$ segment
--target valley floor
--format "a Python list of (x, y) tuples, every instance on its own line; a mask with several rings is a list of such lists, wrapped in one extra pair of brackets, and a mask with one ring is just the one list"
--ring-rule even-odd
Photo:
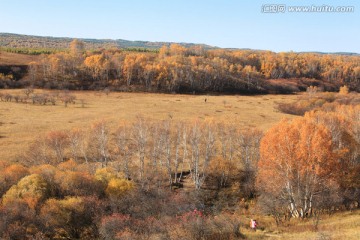
[[(293, 116), (275, 110), (276, 102), (289, 102), (296, 99), (297, 95), (289, 95), (225, 96), (190, 95), (136, 93), (126, 93), (112, 92), (108, 95), (97, 92), (87, 91), (85, 92), (70, 92), (76, 96), (76, 104), (70, 104), (66, 107), (58, 100), (54, 106), (49, 103), (45, 105), (33, 105), (28, 99), (28, 103), (4, 102), (0, 101), (0, 150), (2, 160), (15, 160), (21, 158), (21, 154), (35, 137), (53, 130), (69, 130), (73, 128), (89, 128), (95, 120), (106, 119), (115, 129), (118, 123), (124, 121), (131, 124), (138, 115), (150, 120), (164, 120), (171, 119), (175, 121), (190, 121), (207, 119), (216, 122), (223, 122), (227, 124), (235, 124), (240, 127), (256, 127), (265, 131), (283, 118), (293, 118)], [(0, 93), (9, 93), (13, 95), (23, 95), (22, 90), (0, 90)], [(35, 90), (35, 93), (53, 93), (53, 91)]]

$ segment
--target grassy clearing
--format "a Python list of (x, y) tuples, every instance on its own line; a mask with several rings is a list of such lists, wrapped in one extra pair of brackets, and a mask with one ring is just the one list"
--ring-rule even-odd
[[(277, 111), (274, 107), (276, 101), (292, 101), (297, 97), (290, 95), (238, 96), (205, 96), (135, 93), (111, 93), (107, 96), (98, 92), (72, 92), (77, 96), (76, 104), (70, 104), (66, 108), (60, 101), (55, 105), (38, 105), (10, 102), (0, 102), (0, 151), (2, 160), (14, 160), (28, 145), (36, 136), (51, 130), (64, 130), (76, 127), (88, 128), (92, 122), (101, 119), (109, 120), (114, 126), (121, 121), (133, 121), (139, 114), (152, 120), (162, 120), (170, 118), (175, 121), (187, 121), (197, 119), (211, 119), (228, 123), (236, 124), (240, 127), (258, 127), (263, 130), (267, 129), (284, 117), (292, 118), (292, 116)], [(1, 93), (22, 94), (21, 90), (0, 90)], [(44, 91), (36, 90), (37, 94)]]
[(12, 53), (4, 51), (0, 51), (0, 65), (27, 65), (31, 62), (34, 61), (38, 61), (40, 57), (38, 56), (32, 55), (20, 54)]
[[(259, 223), (259, 229), (255, 232), (248, 228), (243, 228), (241, 232), (245, 235), (246, 239), (292, 239), (296, 240), (301, 239), (317, 239), (321, 240), (338, 239), (355, 240), (360, 239), (360, 211), (337, 213), (331, 216), (327, 215), (320, 216), (317, 231), (315, 228), (314, 219), (300, 220), (296, 220), (292, 219), (290, 222), (286, 222), (281, 226), (277, 227), (272, 219), (266, 216), (260, 216), (257, 218)], [(250, 221), (250, 216), (243, 220), (246, 221)]]

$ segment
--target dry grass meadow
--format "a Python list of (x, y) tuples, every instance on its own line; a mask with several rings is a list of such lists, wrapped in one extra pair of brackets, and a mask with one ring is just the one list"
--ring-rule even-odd
[[(247, 228), (243, 228), (241, 232), (246, 236), (246, 239), (267, 239), (296, 240), (300, 239), (317, 240), (333, 240), (337, 239), (352, 240), (356, 240), (360, 239), (360, 210), (350, 212), (340, 212), (329, 216), (325, 214), (320, 216), (317, 226), (314, 219), (307, 219), (301, 220), (293, 219), (289, 222), (285, 222), (280, 226), (276, 226), (273, 219), (267, 216), (259, 216), (258, 220), (259, 224), (259, 229), (255, 232)], [(242, 221), (250, 221), (250, 215)]]
[[(117, 123), (124, 121), (130, 122), (140, 115), (151, 120), (162, 120), (170, 118), (175, 121), (185, 121), (197, 119), (208, 119), (236, 124), (240, 127), (257, 127), (263, 130), (267, 129), (284, 117), (291, 118), (292, 116), (278, 112), (274, 107), (276, 102), (292, 101), (297, 97), (292, 95), (227, 96), (183, 95), (139, 93), (123, 93), (113, 92), (108, 95), (97, 92), (71, 92), (77, 97), (76, 104), (70, 104), (66, 108), (59, 100), (56, 105), (34, 105), (30, 103), (0, 102), (0, 150), (2, 160), (8, 160), (13, 161), (26, 150), (30, 142), (37, 136), (52, 130), (62, 130), (71, 129), (75, 127), (88, 128), (92, 122), (102, 119), (108, 120), (115, 128)], [(0, 93), (9, 93), (13, 95), (22, 94), (21, 90), (1, 90)], [(37, 94), (44, 90), (35, 90)]]
[(0, 65), (28, 65), (30, 62), (35, 61), (39, 61), (40, 57), (39, 55), (35, 55), (19, 54), (2, 51), (0, 53)]

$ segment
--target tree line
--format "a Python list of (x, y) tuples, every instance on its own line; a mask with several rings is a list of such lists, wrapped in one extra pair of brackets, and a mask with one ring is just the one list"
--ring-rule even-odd
[[(64, 105), (66, 108), (70, 103), (75, 104), (76, 96), (71, 93), (69, 91), (46, 93), (36, 93), (34, 89), (30, 88), (26, 88), (22, 90), (22, 94), (12, 94), (5, 92), (1, 92), (0, 95), (0, 101), (5, 102), (11, 102), (13, 101), (17, 103), (26, 103), (24, 104), (30, 103), (34, 104), (45, 105), (49, 103), (51, 105), (56, 105), (57, 101), (61, 101)], [(84, 107), (85, 103), (81, 98), (80, 103), (81, 101), (81, 106)]]
[(75, 39), (70, 45), (69, 51), (45, 55), (37, 62), (31, 62), (28, 67), (29, 77), (28, 82), (24, 83), (39, 87), (69, 89), (97, 89), (110, 88), (120, 91), (137, 91), (195, 93), (209, 92), (228, 93), (287, 93), (299, 91), (305, 91), (308, 86), (315, 85), (328, 90), (338, 90), (340, 86), (346, 85), (352, 90), (359, 91), (360, 71), (360, 56), (351, 56), (309, 53), (276, 53), (268, 51), (204, 49), (200, 46), (186, 48), (180, 45), (174, 44), (160, 48), (158, 52), (135, 52), (117, 49), (106, 49), (90, 51), (85, 51), (85, 44)]

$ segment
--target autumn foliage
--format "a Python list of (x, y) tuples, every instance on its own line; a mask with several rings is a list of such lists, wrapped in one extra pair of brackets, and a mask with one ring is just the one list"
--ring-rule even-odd
[[(350, 56), (309, 53), (276, 53), (268, 51), (242, 50), (205, 49), (200, 46), (185, 47), (177, 44), (166, 46), (154, 51), (131, 51), (124, 49), (99, 49), (92, 51), (86, 51), (86, 43), (76, 40), (70, 44), (69, 51), (63, 51), (41, 56), (37, 62), (33, 61), (29, 67), (30, 78), (15, 84), (25, 86), (30, 85), (44, 88), (91, 89), (98, 90), (108, 88), (121, 91), (137, 91), (195, 93), (211, 92), (232, 93), (287, 93), (305, 91), (308, 86), (315, 85), (332, 91), (337, 90), (345, 84), (351, 90), (359, 91), (360, 64), (358, 56)], [(10, 79), (2, 85), (10, 87), (16, 83)]]
[(293, 102), (287, 103), (278, 103), (277, 109), (282, 112), (295, 115), (303, 115), (307, 112), (314, 110), (319, 110), (331, 107), (337, 105), (335, 104), (342, 105), (359, 105), (360, 101), (359, 95), (355, 93), (349, 93), (349, 89), (346, 85), (340, 88), (339, 93), (329, 92), (323, 92), (315, 86), (311, 86), (307, 88), (307, 93), (305, 94), (299, 95), (297, 100)]
[[(240, 222), (247, 215), (264, 213), (272, 215), (279, 223), (285, 219), (318, 217), (321, 212), (331, 213), (339, 209), (353, 209), (359, 206), (360, 189), (360, 107), (355, 102), (358, 96), (353, 93), (319, 93), (318, 87), (311, 87), (306, 94), (306, 99), (322, 98), (333, 99), (292, 120), (283, 120), (265, 133), (255, 128), (244, 128), (210, 119), (179, 122), (172, 120), (156, 121), (138, 116), (134, 122), (115, 122), (100, 120), (87, 127), (65, 130), (53, 130), (38, 137), (16, 164), (0, 160), (0, 239), (150, 239), (154, 238), (171, 239), (236, 239), (242, 237), (241, 230), (249, 227)], [(178, 49), (162, 49), (162, 58), (184, 54)]]
[(290, 123), (285, 120), (280, 123), (267, 132), (261, 142), (261, 157), (259, 163), (259, 169), (257, 186), (262, 191), (288, 207), (291, 215), (295, 217), (304, 217), (311, 214), (312, 208), (317, 205), (317, 196), (322, 194), (327, 191), (334, 171), (338, 165), (336, 156), (333, 150), (333, 146), (330, 132), (323, 126), (301, 119)]
[[(24, 238), (37, 235), (41, 238), (50, 238), (121, 239), (125, 238), (140, 239), (155, 235), (179, 237), (191, 239), (208, 236), (236, 236), (239, 232), (239, 226), (226, 223), (225, 219), (218, 219), (204, 213), (204, 204), (210, 204), (202, 192), (205, 187), (225, 196), (223, 190), (231, 199), (231, 203), (217, 202), (215, 209), (235, 208), (236, 203), (241, 196), (240, 191), (241, 182), (245, 181), (238, 173), (242, 167), (255, 170), (259, 154), (256, 152), (261, 132), (253, 129), (238, 131), (232, 126), (221, 125), (217, 126), (210, 121), (195, 121), (191, 123), (176, 123), (169, 121), (154, 122), (138, 116), (137, 121), (131, 124), (122, 122), (114, 132), (110, 126), (110, 122), (103, 120), (98, 121), (86, 129), (74, 129), (67, 131), (54, 130), (37, 138), (22, 161), (26, 166), (1, 162), (0, 169), (4, 180), (1, 184), (2, 194), (0, 209), (0, 218), (5, 220), (0, 224), (1, 237)], [(187, 233), (183, 230), (191, 228), (191, 232)], [(182, 188), (190, 189), (187, 194)], [(21, 208), (21, 212), (12, 210)], [(194, 208), (198, 212), (193, 216)]]

